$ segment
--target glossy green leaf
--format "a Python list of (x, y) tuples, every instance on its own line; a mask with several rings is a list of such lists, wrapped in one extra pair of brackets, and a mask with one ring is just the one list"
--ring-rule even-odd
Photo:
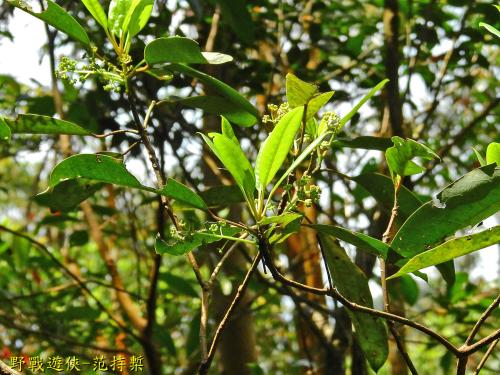
[(494, 35), (498, 38), (500, 38), (500, 31), (491, 25), (480, 21), (479, 26), (484, 28), (492, 34)]
[(405, 257), (412, 257), (423, 252), (439, 243), (447, 237), (454, 235), (456, 231), (475, 224), (500, 211), (500, 167), (494, 168), (493, 164), (473, 170), (448, 186), (437, 195), (437, 199), (424, 204), (409, 217), (395, 236), (390, 247)]
[(282, 117), (268, 137), (261, 148), (258, 155), (255, 168), (257, 181), (259, 189), (264, 190), (274, 177), (284, 162), (293, 144), (296, 134), (300, 127), (304, 111), (304, 107), (297, 107), (286, 114)]
[(493, 142), (488, 145), (486, 153), (486, 163), (489, 164), (496, 163), (497, 166), (500, 166), (500, 143), (494, 142)]
[(183, 73), (195, 78), (214, 89), (219, 94), (228, 100), (227, 106), (232, 105), (240, 108), (256, 118), (256, 122), (259, 116), (259, 114), (254, 106), (235, 90), (226, 84), (209, 75), (201, 72), (186, 65), (180, 64), (170, 64), (169, 69)]
[(197, 42), (189, 38), (177, 36), (165, 37), (156, 39), (146, 45), (144, 52), (144, 58), (149, 65), (170, 63), (193, 64), (222, 64), (233, 60), (231, 56), (214, 52), (202, 52)]
[[(368, 173), (351, 178), (357, 183), (361, 185), (365, 189), (383, 206), (386, 211), (390, 212), (393, 206), (394, 186), (392, 180), (387, 176), (377, 173)], [(405, 187), (402, 185), (398, 193), (398, 201), (399, 209), (398, 220), (406, 219), (422, 205), (422, 203), (416, 195)]]
[(177, 256), (185, 254), (203, 245), (219, 241), (228, 238), (223, 238), (233, 236), (241, 231), (241, 229), (233, 227), (225, 227), (219, 232), (213, 232), (209, 230), (201, 230), (187, 235), (181, 239), (174, 239), (162, 240), (158, 235), (155, 241), (155, 249), (158, 254), (168, 254)]
[(169, 178), (164, 188), (160, 189), (159, 193), (191, 207), (197, 208), (203, 210), (207, 210), (207, 206), (203, 200), (199, 195), (183, 184), (171, 178)]
[(55, 166), (51, 173), (49, 180), (49, 187), (54, 187), (63, 181), (78, 178), (82, 178), (123, 186), (145, 190), (154, 192), (155, 189), (145, 187), (127, 170), (121, 160), (114, 158), (110, 156), (94, 154), (78, 154), (65, 159)]
[(228, 104), (227, 99), (217, 96), (194, 96), (179, 100), (176, 103), (193, 108), (199, 108), (207, 113), (217, 115), (221, 115), (227, 118), (231, 122), (237, 125), (248, 127), (253, 125), (257, 122), (257, 118), (239, 106)]
[(10, 128), (2, 117), (0, 117), (0, 141), (9, 141), (11, 136), (11, 132)]
[(295, 159), (288, 169), (285, 171), (274, 185), (269, 195), (271, 198), (279, 187), (292, 172), (313, 152), (330, 133), (329, 132), (325, 132), (321, 134), (303, 150), (301, 154), (297, 157)]
[(235, 144), (239, 145), (239, 141), (236, 137), (232, 127), (230, 123), (225, 117), (221, 116), (221, 131), (223, 135), (232, 140)]
[(84, 28), (68, 13), (61, 7), (52, 1), (51, 0), (47, 0), (47, 8), (42, 12), (35, 12), (25, 1), (19, 0), (7, 0), (10, 4), (26, 12), (50, 25), (74, 39), (88, 46), (90, 45), (90, 40)]
[(133, 0), (132, 4), (127, 13), (123, 22), (122, 28), (129, 32), (130, 36), (134, 36), (140, 32), (145, 26), (150, 18), (154, 3), (154, 0)]
[(359, 232), (352, 231), (342, 227), (333, 225), (321, 225), (309, 225), (320, 233), (331, 236), (351, 244), (357, 248), (379, 257), (386, 258), (390, 248), (388, 245), (377, 239)]
[(78, 125), (71, 122), (50, 117), (32, 114), (26, 114), (24, 115), (18, 115), (15, 120), (5, 119), (5, 121), (13, 134), (57, 134), (80, 135), (91, 135), (92, 133), (86, 129)]
[(318, 90), (317, 86), (303, 81), (290, 72), (286, 76), (286, 95), (290, 108), (294, 108), (305, 105), (311, 100)]
[(440, 158), (430, 148), (411, 139), (405, 139), (395, 136), (391, 138), (395, 146), (386, 149), (386, 159), (391, 172), (400, 176), (407, 176), (423, 172), (425, 169), (411, 160), (417, 157), (430, 160), (434, 158)]
[(369, 100), (390, 81), (386, 79), (379, 83), (366, 94), (351, 110), (351, 111), (340, 120), (340, 127), (342, 128), (358, 111), (365, 103)]
[(233, 177), (236, 182), (249, 202), (253, 201), (255, 186), (255, 176), (251, 165), (242, 150), (239, 144), (236, 143), (222, 134), (214, 133), (209, 134), (212, 140), (202, 134), (205, 141)]
[(261, 225), (265, 225), (274, 224), (283, 225), (285, 226), (295, 220), (303, 217), (303, 215), (298, 213), (291, 212), (287, 212), (280, 215), (274, 216), (265, 217), (258, 223)]
[(114, 34), (119, 37), (128, 30), (123, 29), (124, 20), (127, 14), (132, 7), (134, 0), (111, 0), (108, 10), (108, 27), (110, 31)]
[(103, 187), (104, 183), (97, 182), (82, 178), (78, 178), (74, 179), (70, 179), (59, 182), (56, 186), (50, 187), (45, 191), (34, 196), (32, 200), (43, 206), (49, 207), (52, 212), (59, 211), (65, 212), (73, 210), (75, 208), (81, 203)]
[(108, 23), (107, 17), (105, 12), (101, 5), (99, 0), (81, 0), (87, 9), (98, 23), (105, 29), (107, 29)]
[(310, 99), (307, 106), (307, 113), (306, 118), (309, 119), (313, 117), (323, 106), (327, 104), (334, 94), (334, 91), (329, 91), (327, 92), (318, 94)]
[[(320, 232), (318, 232), (320, 242), (324, 250), (326, 260), (332, 279), (334, 285), (344, 297), (351, 301), (364, 306), (373, 307), (373, 303), (366, 276), (350, 259), (343, 248), (333, 238)], [(354, 333), (361, 348), (371, 368), (377, 372), (387, 359), (388, 353), (388, 339), (385, 324), (382, 319), (360, 312), (355, 312), (347, 309), (348, 314), (352, 322), (355, 329)]]
[(476, 158), (477, 158), (480, 165), (480, 166), (484, 166), (488, 164), (481, 154), (474, 148), (472, 148), (475, 154)]
[(452, 239), (429, 250), (423, 252), (415, 256), (405, 263), (398, 272), (389, 278), (395, 278), (427, 267), (436, 265), (493, 245), (500, 243), (500, 226), (496, 226), (478, 233), (457, 238)]

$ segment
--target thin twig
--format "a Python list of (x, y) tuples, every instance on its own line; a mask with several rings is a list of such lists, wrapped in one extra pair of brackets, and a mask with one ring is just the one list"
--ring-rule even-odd
[(332, 289), (324, 288), (318, 288), (306, 285), (286, 277), (277, 269), (273, 262), (266, 244), (262, 240), (259, 244), (259, 250), (270, 269), (272, 275), (275, 280), (293, 288), (309, 293), (317, 295), (326, 295), (338, 301), (350, 310), (360, 312), (366, 313), (370, 315), (379, 317), (389, 321), (394, 321), (409, 326), (418, 330), (433, 338), (440, 343), (457, 357), (464, 353), (457, 348), (447, 339), (438, 333), (427, 327), (421, 324), (398, 315), (378, 310), (352, 302), (343, 296), (336, 288)]
[(483, 313), (471, 331), (465, 342), (465, 345), (470, 345), (472, 341), (482, 325), (486, 320), (500, 304), (500, 293)]
[(257, 268), (257, 267), (262, 255), (260, 251), (255, 257), (253, 261), (251, 266), (245, 276), (242, 282), (238, 288), (236, 294), (219, 325), (214, 335), (206, 360), (200, 364), (199, 373), (201, 375), (207, 374), (216, 351), (218, 343), (223, 332), (227, 324), (229, 319), (238, 305), (241, 301), (245, 294), (247, 287), (252, 275)]
[(485, 364), (487, 360), (500, 340), (500, 339), (498, 339), (491, 343), (491, 344), (479, 363), (474, 373), (474, 375), (478, 375)]

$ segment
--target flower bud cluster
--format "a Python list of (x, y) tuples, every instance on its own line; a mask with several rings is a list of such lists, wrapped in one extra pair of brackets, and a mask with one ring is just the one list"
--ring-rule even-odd
[(297, 196), (298, 200), (304, 202), (306, 207), (311, 207), (313, 203), (318, 203), (320, 199), (321, 195), (321, 191), (320, 187), (311, 183), (311, 176), (307, 175), (303, 175), (301, 179), (298, 182)]
[(329, 111), (323, 114), (320, 125), (320, 129), (324, 129), (330, 131), (331, 131), (336, 135), (340, 129), (340, 118), (336, 113)]
[(284, 115), (290, 111), (290, 109), (289, 105), (287, 102), (283, 103), (278, 106), (274, 104), (269, 104), (268, 107), (270, 115), (265, 115), (263, 116), (262, 121), (264, 124), (269, 123), (276, 124)]

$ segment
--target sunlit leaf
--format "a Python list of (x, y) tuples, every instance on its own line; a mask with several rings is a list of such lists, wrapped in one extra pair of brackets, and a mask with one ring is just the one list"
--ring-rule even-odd
[(317, 86), (303, 81), (290, 72), (286, 76), (286, 95), (290, 108), (294, 108), (306, 105), (312, 98), (316, 94), (318, 89)]
[(149, 65), (171, 63), (194, 64), (222, 64), (233, 60), (231, 56), (219, 53), (206, 53), (202, 52), (197, 42), (189, 38), (177, 36), (165, 37), (156, 39), (146, 45), (144, 52), (144, 58)]
[(105, 12), (101, 5), (99, 0), (81, 0), (87, 9), (98, 23), (105, 29), (107, 29), (108, 23), (107, 17)]
[(500, 226), (496, 226), (478, 233), (452, 239), (441, 244), (433, 248), (416, 255), (405, 263), (398, 272), (389, 278), (393, 278), (431, 266), (439, 264), (490, 246), (500, 243)]
[(133, 36), (139, 33), (145, 26), (150, 18), (154, 3), (154, 0), (133, 0), (132, 4), (127, 13), (123, 22), (122, 28), (129, 32), (130, 36)]
[(436, 199), (423, 205), (410, 216), (396, 234), (390, 247), (404, 257), (412, 257), (425, 251), (442, 241), (447, 237), (454, 235), (456, 231), (475, 224), (500, 211), (500, 167), (494, 168), (493, 164), (473, 170), (448, 186), (438, 194)]
[(365, 103), (369, 100), (390, 81), (386, 79), (379, 83), (366, 94), (351, 110), (351, 111), (340, 120), (340, 127), (343, 127), (358, 111)]
[(88, 46), (90, 42), (89, 38), (84, 28), (68, 13), (61, 7), (52, 1), (50, 0), (46, 0), (47, 8), (41, 12), (35, 12), (25, 1), (19, 0), (8, 0), (9, 3), (18, 8), (45, 22), (74, 39)]
[(486, 153), (486, 163), (489, 164), (496, 163), (497, 166), (500, 166), (500, 143), (494, 142), (493, 142), (488, 145)]
[(240, 145), (236, 143), (222, 134), (214, 133), (210, 133), (211, 139), (203, 135), (202, 136), (207, 144), (217, 156), (224, 166), (232, 175), (235, 181), (242, 191), (248, 201), (251, 202), (253, 199), (255, 188), (255, 178), (252, 166), (241, 149)]
[(160, 189), (159, 193), (166, 196), (174, 199), (186, 205), (203, 210), (207, 210), (207, 206), (201, 197), (189, 188), (183, 184), (171, 178), (169, 178), (164, 188)]
[(424, 171), (426, 169), (415, 163), (412, 159), (419, 157), (425, 159), (431, 160), (434, 158), (440, 158), (430, 148), (411, 139), (405, 139), (395, 136), (391, 138), (395, 146), (386, 149), (386, 159), (391, 172), (400, 176), (407, 176), (419, 173)]
[(270, 134), (261, 148), (258, 155), (255, 169), (257, 181), (259, 189), (264, 190), (274, 177), (284, 162), (293, 144), (297, 132), (300, 127), (304, 111), (304, 107), (297, 107), (283, 116)]
[(92, 134), (90, 131), (78, 125), (71, 122), (50, 117), (32, 114), (22, 114), (17, 116), (14, 120), (4, 119), (10, 129), (12, 134), (57, 134), (80, 135), (88, 135)]

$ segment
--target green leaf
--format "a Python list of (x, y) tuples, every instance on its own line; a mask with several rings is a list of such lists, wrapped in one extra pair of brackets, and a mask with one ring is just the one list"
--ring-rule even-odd
[(376, 150), (383, 151), (391, 147), (393, 143), (390, 138), (371, 136), (360, 136), (352, 139), (346, 138), (341, 138), (337, 137), (332, 143), (332, 147), (344, 147), (356, 149)]
[(494, 168), (493, 164), (473, 170), (448, 186), (437, 195), (437, 200), (429, 202), (423, 205), (410, 216), (395, 236), (390, 247), (405, 257), (412, 257), (423, 252), (448, 237), (454, 235), (456, 231), (478, 223), (500, 210), (500, 168)]
[(7, 0), (10, 4), (26, 12), (50, 25), (74, 39), (89, 47), (90, 43), (90, 40), (84, 28), (68, 13), (61, 7), (52, 1), (51, 0), (47, 0), (47, 7), (45, 11), (37, 13), (24, 1), (20, 0)]
[(253, 125), (257, 122), (257, 118), (239, 106), (229, 105), (227, 99), (217, 96), (194, 96), (176, 101), (176, 103), (193, 108), (199, 108), (207, 113), (217, 115), (221, 115), (227, 118), (230, 122), (244, 127), (248, 127)]
[(130, 36), (134, 36), (140, 32), (145, 26), (150, 18), (154, 3), (154, 0), (133, 0), (132, 4), (127, 13), (123, 22), (122, 29), (129, 32)]
[[(377, 173), (367, 173), (352, 178), (355, 182), (359, 184), (371, 194), (383, 207), (389, 213), (393, 206), (394, 186), (392, 180), (387, 176)], [(397, 219), (406, 219), (423, 204), (415, 194), (405, 187), (401, 185), (398, 195), (398, 203), (399, 207)]]
[(306, 117), (307, 119), (311, 119), (324, 105), (328, 103), (328, 102), (334, 94), (334, 91), (327, 91), (329, 92), (322, 93), (315, 96), (309, 100), (307, 107), (307, 113)]
[(83, 178), (128, 187), (155, 192), (155, 189), (143, 186), (125, 167), (121, 160), (114, 158), (110, 156), (94, 154), (78, 154), (65, 159), (55, 166), (51, 173), (49, 180), (49, 187), (53, 188), (60, 183), (70, 179)]
[(183, 184), (171, 178), (169, 178), (164, 188), (160, 189), (159, 192), (160, 194), (174, 199), (179, 202), (183, 203), (191, 207), (197, 208), (203, 210), (208, 210), (207, 206), (201, 197), (189, 188)]
[(92, 133), (86, 129), (78, 125), (71, 122), (50, 117), (32, 114), (26, 114), (22, 115), (18, 115), (15, 120), (4, 119), (13, 134), (57, 134), (80, 135), (91, 135)]
[[(368, 285), (368, 281), (363, 271), (356, 266), (348, 256), (343, 248), (332, 238), (320, 232), (318, 232), (319, 239), (324, 251), (327, 264), (330, 271), (333, 283), (340, 293), (349, 300), (355, 303), (372, 308), (373, 304), (372, 297)], [(354, 333), (361, 348), (372, 369), (377, 372), (387, 359), (388, 353), (388, 340), (384, 321), (380, 318), (361, 312), (357, 312), (347, 309), (347, 312), (353, 324), (355, 329)]]
[(210, 133), (211, 140), (207, 137), (203, 135), (202, 136), (207, 144), (212, 150), (232, 176), (242, 191), (248, 202), (252, 202), (253, 200), (255, 188), (255, 176), (251, 165), (242, 150), (239, 144), (236, 143), (222, 134), (214, 133)]
[(295, 220), (303, 217), (303, 215), (298, 213), (291, 212), (287, 212), (277, 216), (273, 216), (265, 217), (258, 223), (262, 225), (276, 224), (285, 226)]
[(111, 0), (108, 10), (108, 26), (110, 31), (114, 34), (119, 37), (128, 30), (123, 28), (124, 21), (127, 14), (132, 7), (134, 0)]
[(87, 9), (98, 23), (105, 29), (107, 29), (108, 23), (107, 17), (104, 10), (101, 5), (99, 1), (100, 0), (81, 0)]
[(340, 128), (342, 128), (358, 111), (366, 102), (370, 99), (390, 81), (386, 79), (379, 83), (373, 88), (353, 107), (349, 113), (340, 120)]
[(233, 236), (241, 231), (241, 229), (233, 227), (221, 228), (221, 232), (213, 232), (209, 230), (202, 230), (189, 234), (181, 239), (173, 239), (163, 240), (158, 236), (156, 237), (155, 244), (155, 249), (158, 254), (168, 254), (176, 256), (183, 255), (203, 245), (219, 241), (226, 238), (221, 237), (223, 236), (228, 237)]
[(54, 212), (59, 211), (65, 212), (70, 211), (77, 207), (82, 202), (99, 190), (105, 185), (101, 182), (97, 182), (82, 178), (78, 178), (76, 179), (70, 179), (62, 181), (53, 187), (50, 187), (45, 191), (34, 196), (32, 199), (40, 205), (48, 207)]
[(233, 60), (231, 56), (219, 53), (211, 52), (202, 52), (197, 42), (185, 37), (175, 36), (173, 37), (165, 37), (156, 39), (146, 45), (144, 52), (144, 57), (148, 65), (171, 63), (194, 64), (222, 64)]
[(480, 165), (480, 166), (484, 166), (488, 164), (480, 153), (474, 148), (472, 148), (475, 154), (476, 158), (477, 158)]
[(320, 233), (331, 236), (344, 241), (353, 245), (359, 249), (370, 253), (376, 256), (386, 259), (390, 247), (388, 245), (377, 239), (359, 232), (352, 231), (342, 227), (333, 225), (308, 225)]
[(241, 190), (238, 186), (234, 185), (227, 186), (223, 185), (219, 186), (212, 187), (204, 191), (200, 194), (202, 198), (206, 203), (210, 207), (228, 206), (228, 205), (240, 203), (245, 202), (245, 198), (242, 194)]
[(306, 82), (301, 80), (292, 73), (288, 73), (286, 76), (286, 95), (290, 108), (294, 108), (306, 105), (312, 98), (316, 94), (318, 90), (317, 86)]
[(486, 163), (489, 164), (496, 163), (497, 166), (500, 166), (500, 143), (494, 142), (493, 142), (488, 145), (486, 153)]
[(402, 177), (420, 173), (426, 170), (411, 160), (416, 157), (419, 157), (430, 160), (434, 158), (440, 158), (430, 148), (411, 139), (405, 139), (395, 136), (391, 138), (395, 146), (386, 149), (386, 158), (391, 174), (396, 174)]
[(402, 266), (400, 270), (389, 278), (395, 278), (427, 267), (436, 265), (493, 245), (500, 243), (500, 226), (496, 226), (478, 233), (457, 238), (452, 239), (429, 250), (423, 252), (415, 256)]
[(239, 146), (239, 142), (235, 135), (232, 127), (230, 123), (225, 117), (221, 116), (221, 131), (223, 135), (230, 139), (234, 142)]
[(272, 197), (281, 184), (284, 182), (288, 175), (290, 175), (306, 158), (309, 154), (313, 152), (328, 135), (332, 133), (329, 132), (325, 132), (321, 134), (303, 150), (301, 154), (296, 158), (290, 166), (285, 172), (278, 180), (273, 187), (268, 197)]
[(229, 101), (228, 106), (231, 104), (247, 112), (255, 118), (255, 122), (260, 115), (254, 106), (235, 90), (226, 84), (209, 75), (201, 72), (186, 65), (180, 64), (170, 64), (169, 69), (183, 73), (195, 78), (212, 88)]
[(488, 31), (494, 35), (498, 38), (500, 38), (500, 31), (494, 27), (486, 23), (480, 21), (479, 26), (484, 28)]
[(10, 128), (5, 121), (3, 117), (0, 117), (0, 141), (9, 141), (11, 137), (11, 132)]
[(258, 155), (255, 168), (258, 187), (263, 191), (272, 180), (284, 162), (293, 144), (296, 134), (300, 127), (304, 111), (304, 107), (297, 107), (283, 116), (269, 135), (260, 150)]

